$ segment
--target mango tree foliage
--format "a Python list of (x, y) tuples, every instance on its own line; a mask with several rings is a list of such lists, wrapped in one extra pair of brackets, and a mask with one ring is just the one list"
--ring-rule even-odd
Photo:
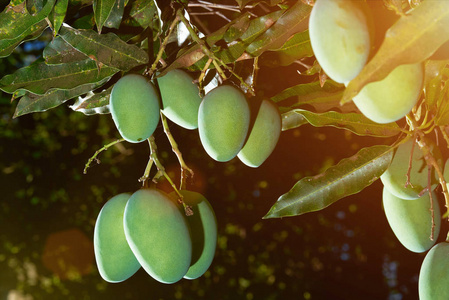
[[(7, 58), (20, 50), (23, 43), (39, 38), (47, 43), (39, 58), (29, 65), (19, 67), (0, 79), (0, 90), (12, 95), (12, 105), (16, 105), (15, 117), (49, 110), (67, 102), (72, 110), (87, 115), (109, 112), (109, 99), (112, 86), (126, 73), (138, 73), (154, 79), (174, 69), (190, 70), (202, 88), (215, 79), (219, 82), (240, 86), (250, 99), (252, 95), (269, 98), (277, 105), (282, 115), (283, 130), (296, 129), (300, 126), (332, 127), (369, 138), (372, 144), (328, 169), (322, 174), (301, 179), (285, 194), (279, 197), (265, 218), (293, 216), (322, 209), (342, 198), (360, 191), (377, 180), (390, 163), (394, 150), (405, 137), (425, 135), (440, 129), (440, 140), (449, 140), (445, 125), (449, 125), (448, 86), (449, 72), (447, 66), (449, 56), (444, 50), (449, 39), (449, 1), (423, 1), (418, 5), (411, 7), (408, 1), (397, 1), (398, 21), (380, 35), (382, 39), (374, 42), (370, 59), (358, 76), (345, 86), (329, 80), (314, 58), (308, 28), (308, 21), (313, 1), (252, 0), (227, 1), (223, 4), (231, 8), (232, 14), (225, 14), (211, 3), (193, 1), (113, 0), (85, 0), (81, 1), (49, 0), (45, 2), (12, 0), (0, 14), (0, 57)], [(423, 62), (426, 67), (426, 78), (418, 104), (407, 118), (388, 124), (379, 124), (367, 120), (350, 101), (365, 85), (382, 79), (398, 65)], [(297, 67), (299, 80), (281, 88), (268, 91), (256, 84), (258, 71)], [(201, 16), (204, 11), (213, 12), (204, 23)], [(383, 17), (379, 15), (373, 17), (374, 28), (377, 20)]]

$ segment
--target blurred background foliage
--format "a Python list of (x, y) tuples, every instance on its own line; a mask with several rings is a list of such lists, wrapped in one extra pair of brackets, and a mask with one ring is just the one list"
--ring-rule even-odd
[[(291, 218), (261, 220), (274, 201), (302, 177), (317, 174), (363, 147), (379, 141), (335, 129), (306, 126), (283, 132), (277, 148), (268, 160), (258, 169), (247, 168), (237, 158), (227, 163), (219, 163), (212, 160), (201, 146), (197, 131), (188, 131), (170, 123), (170, 127), (187, 163), (196, 172), (189, 189), (202, 192), (211, 203), (216, 213), (219, 227), (218, 245), (214, 262), (205, 275), (195, 281), (183, 280), (170, 286), (158, 283), (141, 270), (125, 282), (112, 285), (102, 280), (95, 265), (92, 242), (95, 220), (103, 204), (111, 197), (121, 192), (133, 192), (141, 186), (137, 179), (143, 174), (149, 155), (148, 144), (119, 144), (100, 154), (101, 165), (93, 165), (84, 176), (84, 165), (97, 149), (120, 137), (109, 115), (86, 116), (62, 106), (47, 112), (31, 114), (13, 119), (15, 105), (7, 94), (0, 94), (0, 299), (286, 299), (417, 299), (418, 272), (424, 255), (409, 252), (397, 241), (388, 225), (381, 203), (381, 183), (377, 182), (360, 193), (342, 200), (322, 211)], [(295, 65), (286, 68), (260, 69), (258, 85), (268, 94), (302, 82)], [(50, 37), (50, 31), (35, 41), (22, 44), (10, 57), (0, 60), (0, 76), (4, 75), (35, 60)], [(179, 181), (179, 165), (160, 126), (155, 133), (161, 160), (172, 177)], [(167, 182), (161, 182), (158, 187), (170, 191)]]

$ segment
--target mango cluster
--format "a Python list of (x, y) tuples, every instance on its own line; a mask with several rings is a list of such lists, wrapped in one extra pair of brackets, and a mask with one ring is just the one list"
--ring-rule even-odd
[[(441, 226), (441, 213), (437, 195), (435, 191), (438, 181), (436, 171), (429, 173), (426, 161), (418, 145), (412, 140), (408, 140), (397, 148), (390, 165), (381, 177), (383, 185), (383, 206), (389, 224), (395, 235), (402, 245), (412, 252), (421, 253), (428, 251), (421, 267), (419, 278), (419, 294), (421, 300), (437, 300), (449, 299), (449, 243), (445, 242), (435, 245), (438, 238)], [(430, 139), (422, 139), (429, 147), (432, 155), (440, 166), (442, 160), (440, 150)], [(444, 167), (444, 178), (449, 178), (449, 159)], [(432, 198), (426, 189), (429, 184), (429, 179)]]
[(193, 215), (186, 216), (183, 207), (178, 204), (176, 194), (169, 195), (157, 189), (141, 189), (132, 194), (126, 193), (119, 194), (107, 201), (101, 210), (96, 221), (94, 232), (94, 251), (99, 272), (103, 279), (112, 283), (124, 281), (133, 275), (142, 267), (151, 277), (160, 282), (169, 284), (174, 283), (183, 278), (190, 279), (196, 279), (205, 273), (213, 261), (217, 240), (217, 224), (214, 211), (210, 204), (200, 193), (184, 190), (180, 191), (185, 204), (192, 208)]
[[(372, 17), (365, 1), (343, 0), (316, 0), (309, 19), (309, 29), (311, 45), (315, 56), (323, 71), (333, 80), (347, 86), (361, 71), (369, 59), (373, 36), (370, 23)], [(373, 121), (379, 123), (387, 123), (396, 121), (408, 114), (419, 99), (423, 84), (424, 74), (422, 63), (398, 66), (383, 79), (379, 81), (367, 84), (353, 100), (360, 112)]]
[(252, 111), (248, 102), (243, 94), (235, 87), (224, 85), (211, 90), (202, 100), (199, 94), (198, 86), (192, 82), (192, 78), (184, 71), (176, 69), (157, 79), (157, 87), (141, 75), (130, 74), (123, 77), (115, 84), (111, 92), (110, 101), (110, 108), (113, 120), (119, 132), (124, 139), (133, 143), (143, 142), (153, 134), (160, 120), (159, 113), (161, 109), (165, 116), (176, 124), (187, 129), (198, 129), (201, 142), (208, 154), (214, 159), (221, 162), (228, 161), (237, 156), (242, 162), (251, 167), (258, 167), (265, 161), (275, 148), (281, 132), (281, 117), (277, 106), (269, 100), (264, 100)]

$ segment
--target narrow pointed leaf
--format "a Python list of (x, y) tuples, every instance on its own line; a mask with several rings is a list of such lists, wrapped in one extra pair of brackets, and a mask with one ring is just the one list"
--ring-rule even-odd
[(69, 107), (75, 111), (84, 113), (86, 115), (101, 114), (105, 114), (110, 113), (109, 108), (109, 103), (110, 95), (112, 88), (112, 86), (107, 89), (99, 93), (90, 93), (84, 97), (78, 97), (77, 101), (73, 105)]
[(296, 128), (309, 123), (306, 118), (302, 115), (297, 113), (293, 110), (285, 112), (281, 115), (282, 117), (282, 131), (284, 131)]
[(120, 70), (106, 66), (98, 68), (95, 61), (88, 59), (87, 60), (64, 64), (52, 65), (48, 65), (42, 62), (33, 64), (27, 67), (21, 68), (14, 73), (3, 77), (0, 81), (0, 89), (8, 93), (12, 93), (17, 90), (22, 89), (38, 95), (44, 95), (48, 90), (55, 89), (72, 89), (78, 86), (90, 83), (96, 83), (101, 81), (106, 78), (110, 77)]
[(38, 95), (29, 93), (19, 99), (14, 116), (14, 118), (30, 113), (37, 112), (42, 112), (58, 106), (63, 103), (75, 97), (79, 96), (88, 92), (100, 86), (110, 79), (106, 78), (98, 83), (88, 84), (82, 85), (69, 90), (58, 90), (54, 89), (49, 91), (43, 95)]
[(259, 37), (247, 47), (247, 52), (253, 56), (258, 56), (268, 50), (278, 49), (293, 35), (299, 32), (306, 30), (308, 25), (308, 17), (310, 14), (312, 7), (303, 3), (302, 1), (299, 1), (285, 12), (276, 22), (273, 26)]
[(300, 109), (296, 109), (291, 111), (302, 116), (307, 122), (316, 127), (330, 126), (348, 130), (358, 135), (363, 136), (385, 137), (389, 137), (397, 135), (402, 131), (396, 123), (382, 124), (377, 123), (370, 120), (360, 113), (341, 113), (334, 111), (330, 111), (322, 113), (316, 113), (309, 111)]
[(297, 182), (290, 191), (280, 197), (277, 201), (263, 218), (275, 218), (300, 215), (306, 213), (320, 210), (345, 197), (359, 192), (366, 187), (370, 185), (380, 177), (390, 164), (393, 156), (393, 148), (389, 146), (378, 145), (362, 149), (352, 157), (341, 160), (337, 165), (331, 167), (321, 174), (313, 177), (306, 177)]
[(43, 58), (47, 64), (59, 64), (80, 61), (88, 59), (88, 57), (74, 48), (60, 37), (58, 36), (51, 41), (43, 50)]
[(52, 12), (50, 16), (50, 20), (52, 24), (54, 35), (55, 37), (62, 25), (66, 15), (69, 0), (57, 0), (57, 1)]
[(350, 82), (346, 89), (342, 99), (343, 103), (351, 100), (368, 83), (381, 80), (387, 76), (393, 69), (402, 64), (412, 64), (421, 62), (430, 56), (443, 44), (449, 39), (449, 1), (423, 1), (418, 7), (413, 10), (410, 16), (402, 17), (387, 31), (384, 41), (375, 55), (362, 70), (358, 76)]
[(134, 45), (129, 44), (122, 40), (116, 35), (112, 33), (104, 34), (99, 34), (92, 30), (87, 30), (75, 29), (68, 26), (63, 26), (60, 31), (60, 36), (73, 47), (87, 56), (93, 59), (98, 63), (125, 71), (137, 66), (148, 63), (149, 58), (146, 51)]
[(93, 0), (93, 8), (95, 17), (95, 21), (97, 25), (98, 32), (101, 33), (103, 26), (114, 28), (121, 23), (116, 24), (118, 17), (121, 21), (123, 15), (124, 5), (124, 0)]

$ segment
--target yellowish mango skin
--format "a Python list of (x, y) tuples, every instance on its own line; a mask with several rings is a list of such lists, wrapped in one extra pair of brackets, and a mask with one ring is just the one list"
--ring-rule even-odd
[(140, 264), (149, 275), (161, 283), (173, 283), (179, 281), (187, 272), (190, 266), (192, 255), (192, 244), (188, 224), (184, 217), (168, 195), (161, 191), (154, 189), (141, 189), (133, 194), (130, 198), (125, 208), (124, 221), (124, 230), (127, 241)]
[[(427, 187), (428, 181), (428, 171), (425, 159), (424, 158), (422, 152), (417, 144), (414, 145), (413, 154), (412, 167), (410, 171), (410, 181), (412, 185), (405, 186), (407, 178), (406, 176), (409, 166), (409, 161), (413, 144), (413, 140), (410, 140), (405, 143), (398, 146), (396, 152), (390, 165), (380, 178), (384, 186), (394, 195), (400, 198), (410, 200), (418, 199), (422, 190)], [(432, 191), (437, 187), (437, 175), (434, 168), (431, 174)], [(440, 156), (438, 147), (432, 143), (430, 146), (436, 157)]]
[(217, 161), (223, 162), (228, 161), (235, 157), (242, 148), (246, 138), (248, 131), (250, 119), (250, 109), (245, 97), (239, 90), (231, 86), (219, 86), (208, 93), (204, 98), (200, 106), (198, 118), (198, 128), (201, 142), (208, 155)]
[(183, 196), (183, 201), (192, 208), (193, 215), (185, 217), (190, 227), (191, 237), (193, 250), (192, 251), (192, 260), (191, 265), (184, 278), (192, 280), (200, 277), (208, 270), (213, 260), (215, 253), (217, 241), (217, 222), (213, 208), (205, 197), (199, 193), (185, 190), (181, 190), (180, 192)]
[(165, 75), (157, 79), (159, 86), (162, 102), (162, 111), (166, 117), (176, 124), (186, 129), (196, 129), (198, 126), (198, 113), (200, 104), (202, 100), (199, 94), (199, 89), (197, 85), (193, 83), (193, 79), (186, 72), (176, 69), (169, 72)]
[(247, 141), (242, 149), (237, 156), (247, 166), (255, 168), (260, 166), (270, 155), (273, 151), (279, 139), (282, 127), (282, 123), (281, 116), (277, 107), (274, 103), (268, 100), (263, 100), (257, 115), (256, 120)]
[(383, 192), (383, 204), (385, 213), (390, 226), (398, 239), (404, 247), (413, 252), (420, 253), (427, 251), (434, 245), (439, 233), (441, 224), (440, 217), (440, 210), (436, 194), (432, 192), (432, 200), (435, 217), (434, 239), (432, 241), (430, 238), (432, 231), (432, 217), (430, 209), (431, 205), (430, 197), (428, 193), (415, 200), (405, 200), (397, 197), (392, 194), (384, 187)]
[(417, 102), (419, 98), (423, 83), (424, 74), (422, 64), (410, 64), (406, 65), (401, 65), (397, 67), (386, 77), (380, 81), (369, 83), (362, 89), (358, 95), (353, 98), (353, 102), (357, 107), (365, 116), (373, 121), (381, 124), (386, 123), (394, 122), (402, 118), (411, 111), (413, 107)]
[(101, 210), (96, 221), (94, 231), (94, 249), (95, 257), (98, 269), (101, 276), (105, 281), (112, 283), (122, 282), (130, 277), (139, 270), (140, 265), (130, 248), (126, 240), (123, 225), (123, 217), (126, 204), (131, 195), (128, 193), (122, 193), (108, 200)]
[(426, 255), (422, 264), (419, 275), (418, 288), (420, 300), (445, 300), (449, 299), (449, 243), (445, 242), (441, 242), (434, 246)]
[(160, 111), (159, 96), (153, 84), (144, 77), (136, 74), (128, 74), (118, 80), (111, 91), (110, 100), (110, 109), (113, 120), (119, 132), (124, 139), (132, 143), (139, 143), (144, 141), (152, 135), (158, 125), (160, 118)]
[(312, 49), (316, 58), (324, 72), (333, 80), (339, 83), (347, 83), (358, 75), (366, 63), (370, 52), (370, 33), (367, 18), (359, 5), (361, 1), (335, 0), (317, 0), (312, 10), (309, 20), (309, 32)]

